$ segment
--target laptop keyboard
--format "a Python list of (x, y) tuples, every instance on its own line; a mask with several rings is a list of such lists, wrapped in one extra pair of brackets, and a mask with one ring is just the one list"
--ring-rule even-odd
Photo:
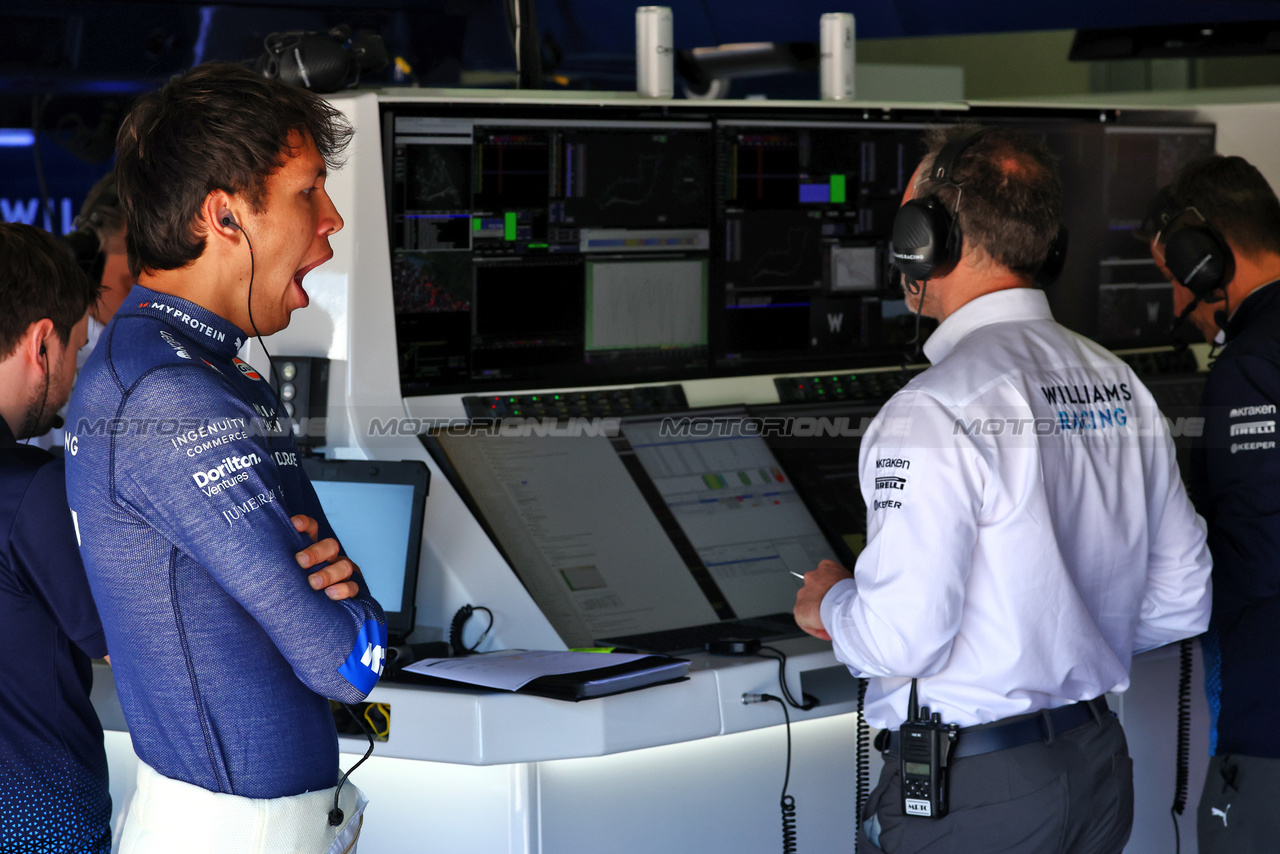
[(791, 612), (758, 617), (725, 621), (717, 623), (603, 639), (599, 643), (655, 653), (679, 654), (703, 651), (707, 643), (711, 641), (733, 639), (778, 640), (803, 635)]

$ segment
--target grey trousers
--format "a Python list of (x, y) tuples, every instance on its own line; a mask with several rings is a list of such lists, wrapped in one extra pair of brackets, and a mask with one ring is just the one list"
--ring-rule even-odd
[(867, 799), (860, 825), (859, 851), (907, 854), (1117, 854), (1123, 850), (1132, 828), (1133, 810), (1132, 764), (1120, 723), (1109, 714), (1057, 735), (1051, 745), (1041, 741), (1000, 751), (955, 760), (950, 769), (949, 815), (937, 820), (905, 816), (902, 812), (899, 757), (888, 754), (879, 782)]
[(1280, 795), (1280, 759), (1231, 755), (1211, 756), (1202, 793), (1197, 810), (1197, 841), (1200, 854), (1248, 854), (1280, 851), (1280, 812), (1277, 808), (1277, 799)]

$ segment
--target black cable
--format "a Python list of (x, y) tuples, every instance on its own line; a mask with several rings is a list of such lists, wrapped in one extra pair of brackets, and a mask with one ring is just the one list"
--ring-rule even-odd
[(369, 745), (363, 757), (343, 774), (339, 784), (335, 791), (334, 805), (328, 816), (328, 824), (332, 827), (337, 827), (341, 825), (344, 819), (344, 813), (339, 806), (339, 800), (341, 791), (351, 774), (370, 757), (374, 749), (374, 738), (371, 731), (355, 712), (350, 705), (342, 704), (348, 713), (359, 726), (368, 739)]
[[(820, 702), (818, 698), (802, 691), (803, 703), (797, 702), (791, 694), (787, 685), (785, 669), (786, 663), (786, 655), (779, 649), (768, 646), (761, 646), (756, 655), (760, 657), (769, 658), (779, 662), (779, 678), (780, 690), (788, 705), (803, 711), (808, 711), (818, 706)], [(775, 655), (765, 655), (766, 651)]]
[[(865, 698), (868, 682), (864, 677), (856, 679), (858, 690), (857, 698), (856, 755), (855, 813), (857, 824), (861, 824), (863, 811), (869, 790), (869, 728), (863, 715)], [(859, 827), (854, 837), (854, 852), (858, 851), (858, 842), (861, 832)]]
[[(486, 607), (466, 604), (456, 612), (451, 622), (449, 634), (449, 641), (452, 649), (453, 655), (457, 656), (475, 653), (480, 645), (494, 625), (494, 617), (492, 611)], [(468, 647), (463, 640), (462, 629), (475, 611), (484, 611), (489, 617), (489, 623), (474, 644)]]
[(247, 306), (250, 323), (254, 333), (267, 358), (269, 367), (268, 374), (274, 379), (274, 383), (270, 383), (275, 398), (276, 404), (266, 426), (268, 431), (280, 432), (279, 414), (283, 406), (279, 390), (281, 382), (275, 368), (273, 360), (257, 327), (252, 314), (252, 294), (256, 270), (255, 256), (250, 237), (245, 229), (233, 220), (228, 223), (224, 218), (223, 225), (228, 224), (240, 232), (245, 240), (250, 253), (251, 273), (248, 291)]
[(1187, 796), (1189, 775), (1190, 727), (1190, 699), (1193, 659), (1192, 640), (1188, 638), (1180, 641), (1180, 673), (1178, 689), (1175, 794), (1171, 812), (1175, 833), (1175, 854), (1180, 853), (1180, 830), (1177, 818), (1184, 813)]
[[(224, 220), (223, 225), (228, 224), (240, 232), (244, 237), (250, 253), (251, 269), (247, 305), (251, 327), (268, 360), (270, 374), (275, 378), (276, 383), (273, 387), (276, 403), (276, 407), (266, 426), (268, 430), (279, 431), (279, 415), (282, 405), (278, 387), (279, 378), (275, 371), (274, 363), (258, 330), (252, 314), (252, 293), (256, 270), (253, 247), (249, 235), (237, 222)], [(373, 734), (349, 705), (343, 704), (349, 714), (357, 723), (368, 739), (370, 745), (363, 757), (353, 766), (344, 773), (335, 791), (334, 805), (328, 816), (329, 826), (336, 827), (342, 824), (344, 813), (339, 807), (340, 793), (350, 775), (368, 759), (374, 748)]]
[(782, 708), (786, 725), (787, 754), (784, 778), (780, 802), (782, 820), (783, 854), (797, 854), (796, 805), (794, 797), (787, 794), (792, 760), (792, 747), (791, 726), (787, 704), (779, 697), (769, 694), (759, 694), (761, 700), (778, 702)]

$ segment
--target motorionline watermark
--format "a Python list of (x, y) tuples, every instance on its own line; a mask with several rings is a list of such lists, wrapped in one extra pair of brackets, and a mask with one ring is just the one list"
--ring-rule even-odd
[(488, 436), (510, 438), (543, 437), (617, 437), (621, 431), (621, 419), (617, 417), (570, 417), (566, 418), (542, 417), (485, 417), (475, 418), (389, 417), (369, 419), (366, 426), (366, 435), (371, 438), (408, 437), (430, 434), (454, 436)]
[(1203, 417), (1181, 417), (1173, 418), (1165, 416), (1144, 417), (1128, 414), (1121, 410), (1110, 412), (1095, 411), (1083, 412), (1058, 412), (1055, 417), (1016, 417), (958, 418), (953, 421), (952, 436), (1032, 436), (1087, 435), (1150, 436), (1159, 434), (1162, 422), (1171, 438), (1196, 438), (1203, 435), (1205, 422)]
[(838, 416), (823, 417), (811, 416), (765, 417), (742, 416), (667, 416), (659, 424), (659, 437), (665, 438), (714, 439), (744, 437), (779, 438), (860, 438), (865, 435), (874, 419), (869, 416), (858, 417)]

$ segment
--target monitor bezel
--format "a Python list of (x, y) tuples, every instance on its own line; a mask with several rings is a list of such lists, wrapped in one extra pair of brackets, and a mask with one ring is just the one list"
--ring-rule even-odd
[(304, 457), (301, 462), (305, 473), (311, 481), (408, 485), (413, 487), (409, 534), (406, 551), (401, 606), (397, 612), (384, 609), (390, 643), (404, 640), (414, 629), (415, 607), (426, 499), (429, 491), (430, 471), (425, 462), (414, 460), (387, 461), (383, 460), (330, 460), (317, 457)]

